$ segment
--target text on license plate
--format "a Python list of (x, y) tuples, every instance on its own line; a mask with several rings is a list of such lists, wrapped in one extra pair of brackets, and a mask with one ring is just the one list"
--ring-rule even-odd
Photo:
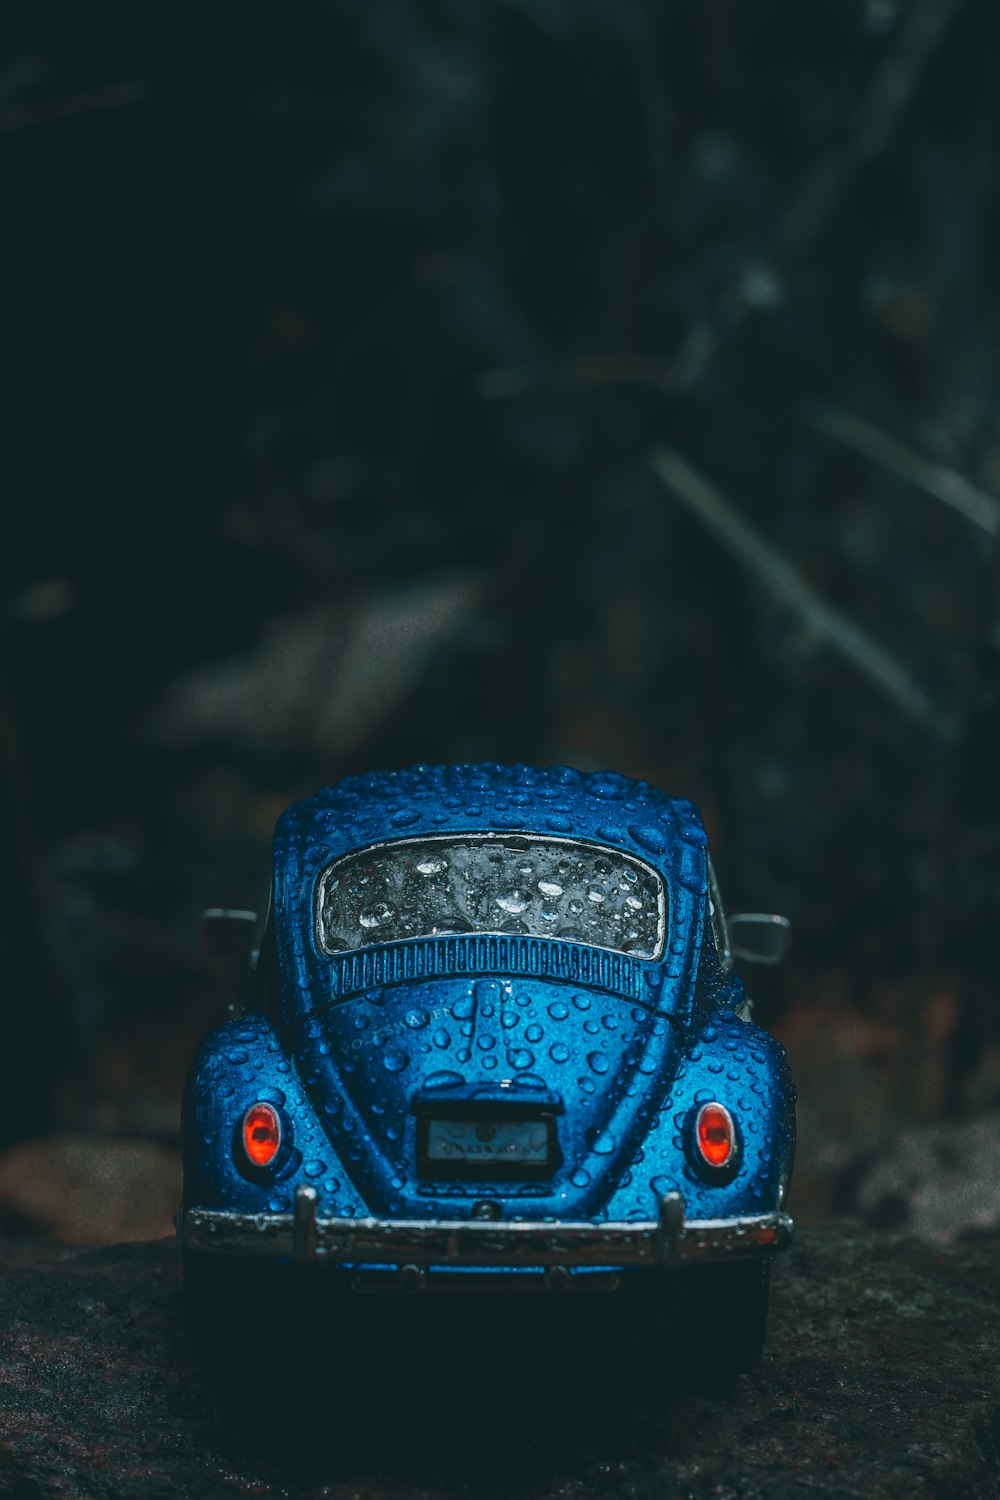
[(443, 1163), (506, 1163), (532, 1165), (544, 1165), (550, 1158), (550, 1122), (542, 1120), (433, 1119), (427, 1122), (425, 1148), (426, 1160)]

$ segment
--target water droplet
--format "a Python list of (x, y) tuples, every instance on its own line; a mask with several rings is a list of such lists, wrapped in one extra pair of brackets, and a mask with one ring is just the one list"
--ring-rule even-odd
[(570, 1173), (570, 1181), (575, 1187), (584, 1188), (590, 1184), (591, 1180), (591, 1174), (581, 1167), (577, 1167)]
[(533, 1065), (534, 1061), (534, 1056), (532, 1052), (526, 1049), (513, 1049), (508, 1054), (508, 1059), (510, 1066), (516, 1070), (523, 1070)]
[(234, 1065), (239, 1066), (247, 1063), (249, 1059), (249, 1055), (244, 1049), (231, 1050), (227, 1055), (228, 1061)]
[(482, 1034), (477, 1039), (477, 1044), (481, 1050), (490, 1050), (494, 1048), (496, 1044), (496, 1038), (489, 1034)]
[(439, 1070), (432, 1073), (425, 1078), (425, 1087), (429, 1089), (445, 1088), (462, 1085), (465, 1081), (464, 1075), (452, 1070)]
[(549, 1054), (553, 1061), (560, 1063), (565, 1062), (569, 1056), (569, 1047), (565, 1044), (560, 1042), (553, 1044), (549, 1050)]
[(419, 1029), (429, 1025), (429, 1017), (426, 1011), (415, 1009), (407, 1012), (405, 1019), (406, 1026), (412, 1029)]
[(563, 894), (564, 887), (556, 882), (542, 879), (538, 881), (538, 890), (545, 896), (551, 898), (557, 898)]
[(303, 1171), (306, 1177), (311, 1178), (317, 1178), (321, 1176), (326, 1169), (323, 1161), (316, 1159), (307, 1160), (303, 1165)]
[(589, 995), (580, 993), (573, 996), (573, 1004), (578, 1010), (585, 1011), (591, 1008), (591, 999)]
[(600, 1075), (606, 1074), (610, 1066), (609, 1060), (606, 1053), (598, 1050), (590, 1053), (587, 1057), (588, 1064), (594, 1072)]
[(457, 1020), (469, 1020), (474, 1014), (475, 1008), (475, 1004), (471, 996), (464, 996), (454, 1002), (451, 1008), (451, 1015)]
[(616, 1148), (616, 1139), (609, 1130), (600, 1130), (594, 1136), (591, 1142), (591, 1150), (598, 1155), (611, 1155)]
[(358, 919), (360, 926), (368, 930), (374, 929), (384, 924), (392, 915), (390, 908), (383, 902), (379, 902), (370, 909), (361, 913)]
[(565, 1020), (569, 1014), (569, 1008), (562, 1002), (553, 1002), (548, 1007), (548, 1013), (551, 1018), (558, 1021)]
[(596, 1085), (591, 1077), (583, 1076), (578, 1079), (578, 1085), (582, 1092), (589, 1094), (593, 1094), (596, 1089)]
[(419, 873), (427, 877), (431, 877), (443, 873), (447, 868), (447, 861), (439, 855), (425, 855), (417, 861), (416, 868)]
[(662, 830), (652, 825), (631, 825), (628, 831), (633, 840), (641, 847), (652, 853), (661, 854), (665, 852), (667, 846), (665, 836)]
[(435, 1046), (443, 1049), (448, 1047), (450, 1043), (450, 1034), (443, 1028), (439, 1028), (434, 1033), (432, 1039)]
[(383, 1057), (383, 1065), (389, 1072), (396, 1073), (402, 1071), (407, 1067), (410, 1061), (409, 1053), (397, 1045), (390, 1045), (386, 1050)]
[(528, 1026), (525, 1031), (525, 1036), (526, 1040), (532, 1043), (536, 1043), (542, 1039), (543, 1035), (543, 1028), (536, 1023)]
[(516, 888), (500, 895), (495, 898), (496, 905), (505, 911), (514, 914), (521, 913), (527, 909), (530, 899), (526, 894)]

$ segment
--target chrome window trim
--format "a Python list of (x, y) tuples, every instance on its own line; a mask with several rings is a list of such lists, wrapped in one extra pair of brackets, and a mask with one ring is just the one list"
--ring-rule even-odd
[(732, 970), (734, 962), (730, 947), (727, 923), (711, 855), (707, 853), (708, 895), (708, 907), (712, 930), (722, 970), (727, 973)]

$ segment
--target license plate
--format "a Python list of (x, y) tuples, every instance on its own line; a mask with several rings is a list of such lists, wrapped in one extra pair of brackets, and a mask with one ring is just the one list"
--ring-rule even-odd
[(481, 1168), (488, 1171), (497, 1168), (536, 1168), (548, 1166), (553, 1157), (552, 1122), (544, 1119), (432, 1118), (427, 1119), (423, 1153), (426, 1162), (440, 1167)]

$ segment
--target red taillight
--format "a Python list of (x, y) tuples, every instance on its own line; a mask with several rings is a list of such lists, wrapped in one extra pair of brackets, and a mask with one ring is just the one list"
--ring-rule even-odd
[(714, 1168), (722, 1168), (730, 1163), (735, 1149), (735, 1130), (732, 1118), (727, 1109), (716, 1101), (703, 1105), (698, 1114), (696, 1124), (696, 1138), (698, 1149), (706, 1164)]
[(243, 1146), (248, 1160), (253, 1166), (261, 1168), (269, 1166), (277, 1155), (281, 1142), (281, 1126), (279, 1117), (271, 1104), (257, 1103), (249, 1108), (244, 1115), (242, 1131)]

